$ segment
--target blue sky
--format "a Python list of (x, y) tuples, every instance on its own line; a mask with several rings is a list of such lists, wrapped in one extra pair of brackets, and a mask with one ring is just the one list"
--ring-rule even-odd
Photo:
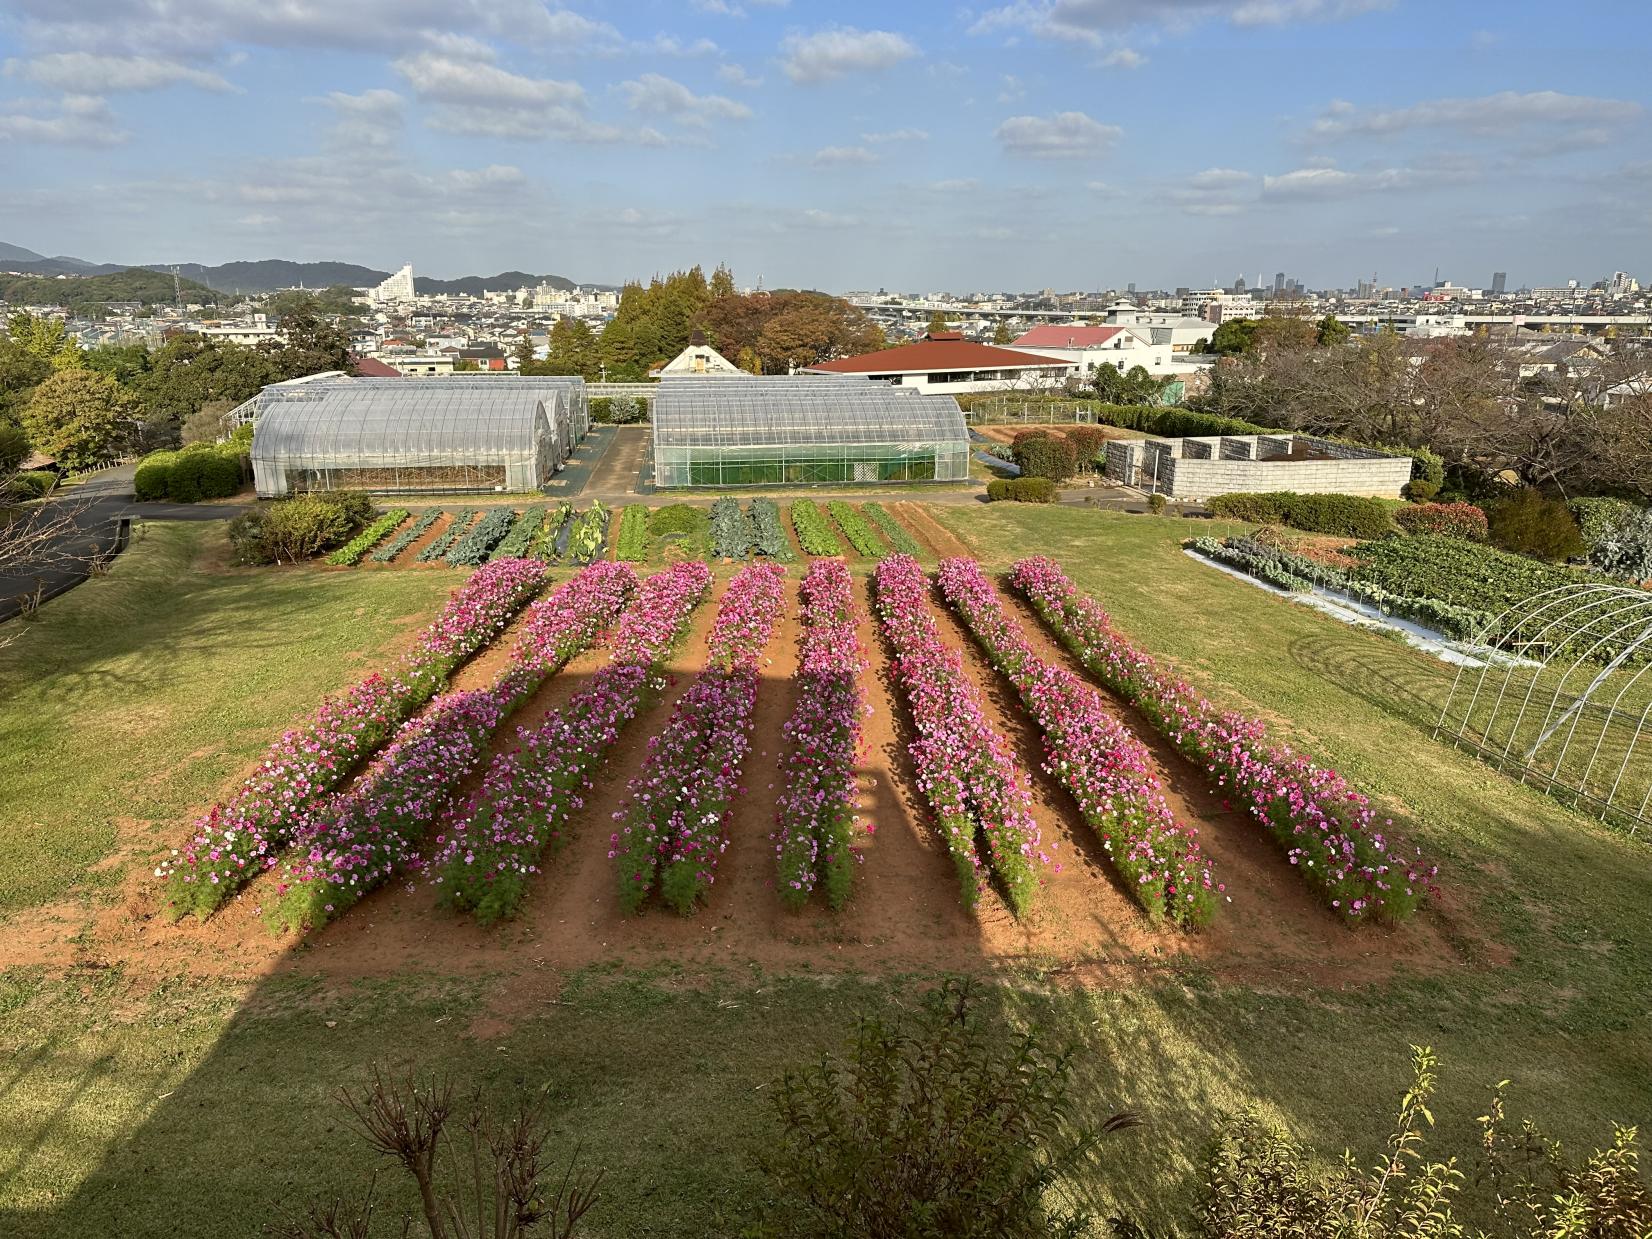
[(587, 3), (502, 0), (0, 0), (0, 241), (102, 261), (344, 260), (446, 276), (514, 268), (606, 282), (727, 260), (743, 284), (953, 290), (1195, 285), (1284, 270), (1314, 286), (1449, 279), (1476, 287), (1506, 269), (1512, 286), (1599, 278), (1618, 268), (1652, 281), (1652, 4), (1357, 0), (992, 0), (966, 7), (926, 1), (693, 0)]

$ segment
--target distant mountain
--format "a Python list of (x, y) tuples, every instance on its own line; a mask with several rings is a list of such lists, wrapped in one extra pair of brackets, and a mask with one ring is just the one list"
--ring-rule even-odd
[(488, 291), (510, 290), (536, 286), (541, 283), (563, 290), (570, 290), (576, 287), (575, 283), (567, 278), (555, 275), (540, 276), (518, 271), (507, 271), (491, 277), (470, 276), (452, 280), (439, 280), (415, 276), (415, 292), (422, 294), (435, 294), (479, 296)]
[[(265, 293), (293, 287), (322, 288), (336, 283), (355, 287), (374, 285), (385, 279), (388, 273), (354, 264), (335, 262), (317, 262), (303, 263), (277, 259), (239, 261), (213, 266), (191, 263), (176, 264), (180, 275), (221, 291), (235, 293)], [(149, 269), (170, 273), (172, 264), (145, 264)]]
[[(370, 287), (387, 279), (388, 272), (355, 264), (339, 262), (298, 262), (276, 259), (239, 261), (213, 266), (194, 263), (164, 264), (141, 264), (143, 269), (171, 276), (175, 266), (180, 277), (224, 293), (261, 294), (294, 287), (318, 289), (339, 284), (355, 287)], [(0, 242), (0, 269), (41, 276), (72, 275), (100, 276), (121, 273), (131, 268), (120, 264), (98, 264), (70, 256), (45, 257), (29, 249)], [(563, 290), (575, 288), (574, 282), (559, 275), (535, 275), (519, 271), (507, 271), (491, 277), (469, 276), (448, 281), (416, 277), (416, 292), (428, 294), (466, 294), (476, 296), (486, 291), (508, 290), (545, 283)]]
[(0, 276), (0, 299), (14, 305), (61, 305), (75, 312), (94, 312), (110, 302), (135, 302), (147, 305), (171, 302), (180, 291), (186, 300), (211, 304), (226, 299), (217, 291), (193, 281), (181, 279), (175, 283), (172, 275), (143, 268), (119, 269), (113, 273), (64, 278), (54, 278), (36, 275)]

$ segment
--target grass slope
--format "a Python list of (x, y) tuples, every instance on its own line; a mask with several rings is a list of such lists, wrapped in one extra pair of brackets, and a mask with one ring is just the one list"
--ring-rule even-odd
[[(1643, 998), (1652, 982), (1646, 850), (1426, 739), (1447, 670), (1404, 647), (1284, 603), (1186, 560), (1176, 541), (1192, 527), (1176, 520), (1008, 505), (931, 512), (999, 564), (1034, 549), (1057, 556), (1133, 636), (1231, 703), (1261, 711), (1388, 804), (1410, 808), (1410, 829), (1445, 865), (1454, 898), (1488, 919), (1512, 960), (1373, 984), (1266, 977), (1239, 982), (1164, 958), (1136, 962), (1134, 983), (1087, 990), (1032, 968), (1004, 972), (988, 997), (1009, 1022), (1035, 1022), (1084, 1045), (1081, 1086), (1099, 1114), (1128, 1106), (1149, 1125), (1115, 1140), (1074, 1191), (1104, 1210), (1125, 1209), (1158, 1235), (1187, 1224), (1191, 1183), (1216, 1111), (1255, 1100), (1327, 1152), (1358, 1130), (1368, 1159), (1404, 1085), (1408, 1042), (1432, 1042), (1445, 1060), (1435, 1139), (1462, 1151), (1492, 1082), (1511, 1076), (1513, 1105), (1572, 1143), (1607, 1140), (1609, 1123), (1652, 1119), (1652, 1051)], [(329, 1094), (378, 1058), (444, 1069), (492, 1094), (542, 1093), (561, 1139), (586, 1141), (586, 1162), (611, 1170), (591, 1230), (601, 1236), (735, 1234), (763, 1208), (748, 1156), (768, 1138), (765, 1085), (783, 1068), (842, 1042), (860, 1010), (913, 1003), (923, 977), (765, 976), (735, 961), (722, 971), (643, 973), (605, 965), (564, 976), (554, 1002), (521, 1003), (509, 978), (410, 976), (345, 984), (306, 977), (301, 956), (289, 975), (257, 985), (191, 979), (142, 990), (109, 971), (49, 978), (21, 969), (0, 978), (0, 1163), (0, 1233), (33, 1237), (114, 1233), (181, 1237), (253, 1232), (296, 1200), (354, 1184), (373, 1161), (344, 1131)], [(5, 820), (51, 822), (52, 853), (77, 873), (110, 848), (112, 806), (175, 822), (317, 695), (367, 665), (333, 666), (352, 645), (345, 619), (391, 620), (427, 610), (449, 581), (445, 573), (188, 573), (195, 530), (153, 532), (112, 578), (66, 596), (4, 661), (0, 753), (26, 743), (31, 757), (7, 766)], [(14, 908), (61, 894), (70, 880), (3, 857), (0, 880)], [(54, 609), (113, 607), (119, 610), (54, 625)], [(142, 732), (141, 745), (108, 755), (123, 729)], [(220, 720), (230, 724), (232, 758), (212, 738)], [(141, 574), (152, 592), (122, 591)]]

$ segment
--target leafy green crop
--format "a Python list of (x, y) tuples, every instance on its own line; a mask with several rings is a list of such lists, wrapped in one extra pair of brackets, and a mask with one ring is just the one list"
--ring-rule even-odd
[(826, 516), (812, 500), (798, 500), (791, 505), (791, 519), (800, 544), (808, 556), (838, 556), (843, 554), (843, 547)]
[(398, 508), (385, 513), (343, 546), (328, 556), (326, 560), (329, 564), (348, 566), (356, 563), (376, 544), (400, 524), (409, 514), (409, 510)]

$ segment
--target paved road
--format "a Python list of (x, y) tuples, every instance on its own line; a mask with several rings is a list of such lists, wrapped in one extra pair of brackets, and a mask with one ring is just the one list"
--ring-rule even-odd
[(135, 503), (133, 493), (134, 466), (128, 465), (96, 473), (45, 502), (42, 506), (68, 517), (68, 525), (29, 564), (0, 575), (0, 623), (15, 617), (38, 589), (43, 599), (55, 596), (88, 578), (90, 561), (100, 553), (107, 555), (113, 552), (122, 518), (149, 520), (221, 520), (237, 515), (246, 509), (234, 505), (212, 504), (182, 505), (158, 503)]

